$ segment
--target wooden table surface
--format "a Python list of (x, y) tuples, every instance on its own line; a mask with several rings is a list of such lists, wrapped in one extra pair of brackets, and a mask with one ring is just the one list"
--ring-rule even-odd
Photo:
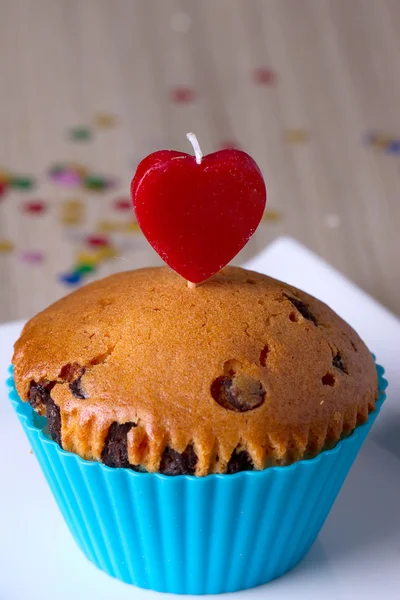
[[(195, 130), (205, 154), (234, 143), (254, 157), (262, 169), (268, 189), (268, 211), (258, 231), (236, 262), (253, 254), (279, 235), (290, 235), (307, 245), (394, 311), (400, 314), (400, 200), (399, 196), (400, 122), (400, 0), (34, 0), (0, 0), (0, 185), (3, 178), (5, 188), (0, 200), (0, 322), (28, 317), (77, 285), (122, 269), (160, 262), (139, 231), (125, 226), (134, 218), (130, 210), (116, 210), (115, 201), (128, 195), (129, 183), (139, 160), (153, 150), (168, 148), (191, 151), (184, 133)], [(91, 172), (113, 178), (104, 192), (87, 190), (80, 179), (73, 185), (47, 173), (54, 164), (73, 162), (87, 167)], [(72, 276), (83, 260), (80, 251), (95, 256), (93, 236), (103, 235), (116, 256), (96, 262), (96, 270), (74, 283)], [(90, 140), (71, 140), (71, 128), (89, 127)], [(81, 214), (64, 223), (71, 199)], [(25, 190), (18, 176), (32, 175), (36, 186)]]

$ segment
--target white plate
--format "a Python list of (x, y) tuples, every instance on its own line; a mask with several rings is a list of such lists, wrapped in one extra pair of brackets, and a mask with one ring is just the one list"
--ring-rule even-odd
[[(314, 546), (304, 561), (291, 573), (265, 586), (236, 594), (235, 598), (248, 597), (272, 600), (322, 600), (366, 600), (379, 598), (400, 600), (400, 321), (317, 257), (291, 239), (283, 238), (274, 243), (248, 266), (294, 284), (324, 300), (354, 326), (386, 369), (389, 384), (388, 397), (380, 416), (360, 454)], [(82, 600), (115, 600), (160, 598), (159, 594), (134, 588), (111, 578), (99, 571), (87, 561), (75, 545), (63, 521), (20, 426), (9, 404), (4, 385), (0, 384), (0, 600)], [(22, 323), (10, 323), (0, 327), (0, 378), (5, 379), (14, 341), (18, 336)]]

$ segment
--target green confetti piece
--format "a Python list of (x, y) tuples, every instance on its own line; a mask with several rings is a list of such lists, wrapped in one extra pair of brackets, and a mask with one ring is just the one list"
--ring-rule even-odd
[(17, 177), (12, 177), (10, 184), (13, 188), (24, 190), (29, 190), (33, 188), (35, 184), (34, 179), (30, 177), (24, 176), (15, 176)]
[(84, 179), (84, 185), (87, 189), (97, 191), (101, 191), (107, 188), (107, 181), (104, 177), (96, 175), (90, 175)]
[(83, 264), (79, 264), (74, 270), (74, 272), (79, 274), (81, 275), (88, 274), (94, 271), (95, 271), (95, 266), (91, 264), (87, 264), (81, 263)]
[(70, 130), (70, 138), (75, 141), (86, 141), (91, 139), (92, 135), (90, 129), (86, 127), (78, 127)]

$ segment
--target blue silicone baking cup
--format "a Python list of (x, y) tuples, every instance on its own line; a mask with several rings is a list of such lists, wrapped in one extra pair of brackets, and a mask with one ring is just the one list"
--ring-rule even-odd
[(46, 435), (46, 419), (37, 415), (28, 404), (21, 401), (16, 391), (12, 375), (8, 380), (11, 401), (72, 535), (87, 558), (103, 571), (127, 583), (157, 591), (184, 594), (212, 594), (236, 591), (257, 586), (280, 576), (297, 565), (309, 550), (320, 530), (341, 487), (384, 401), (387, 384), (382, 367), (377, 366), (380, 394), (376, 409), (365, 424), (358, 426), (351, 435), (341, 441), (332, 449), (323, 452), (313, 459), (299, 461), (289, 466), (271, 467), (263, 471), (243, 472), (232, 475), (211, 475), (201, 478), (190, 476), (169, 477), (161, 474), (138, 473), (124, 468), (110, 468), (100, 463), (85, 461), (76, 455), (63, 450)]

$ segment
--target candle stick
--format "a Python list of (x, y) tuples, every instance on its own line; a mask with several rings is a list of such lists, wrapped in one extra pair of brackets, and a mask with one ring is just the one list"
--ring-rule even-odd
[[(186, 134), (187, 138), (192, 145), (195, 154), (196, 162), (196, 163), (200, 165), (202, 161), (203, 155), (197, 137), (193, 132), (190, 132)], [(195, 289), (197, 286), (197, 284), (187, 280), (187, 287), (190, 289)]]
[(192, 132), (186, 134), (186, 136), (190, 143), (192, 144), (195, 155), (196, 161), (196, 163), (200, 165), (202, 161), (203, 155), (196, 135)]

